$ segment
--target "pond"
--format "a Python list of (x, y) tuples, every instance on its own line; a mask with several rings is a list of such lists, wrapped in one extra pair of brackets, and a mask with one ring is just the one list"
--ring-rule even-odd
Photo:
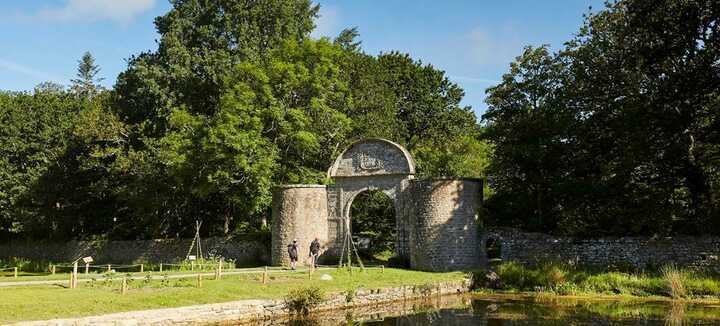
[(423, 301), (402, 303), (317, 314), (308, 320), (300, 321), (266, 321), (258, 325), (370, 325), (376, 326), (393, 325), (413, 326), (418, 325), (487, 325), (491, 326), (538, 325), (705, 325), (720, 325), (720, 305), (677, 303), (658, 301), (626, 301), (589, 299), (541, 298), (514, 296), (451, 296), (433, 298)]

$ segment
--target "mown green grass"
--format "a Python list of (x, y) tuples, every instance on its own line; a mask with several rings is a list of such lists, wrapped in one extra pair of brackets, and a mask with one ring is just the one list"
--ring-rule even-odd
[[(446, 273), (430, 273), (395, 269), (355, 271), (351, 274), (344, 270), (333, 270), (327, 271), (317, 271), (310, 280), (307, 273), (299, 272), (287, 272), (270, 274), (269, 284), (264, 285), (261, 281), (261, 274), (226, 276), (221, 280), (204, 279), (202, 288), (195, 288), (195, 279), (185, 279), (147, 282), (139, 280), (131, 281), (130, 290), (125, 296), (120, 293), (120, 283), (117, 278), (114, 282), (103, 282), (81, 283), (77, 289), (69, 289), (57, 286), (36, 286), (0, 288), (0, 324), (20, 321), (87, 316), (117, 312), (223, 302), (246, 299), (280, 299), (293, 289), (314, 285), (326, 292), (339, 292), (363, 288), (376, 288), (406, 285), (425, 285), (440, 281), (459, 280), (466, 276), (462, 272)], [(323, 273), (331, 274), (333, 281), (323, 281), (319, 279)]]
[(512, 262), (508, 262), (498, 265), (496, 270), (502, 282), (503, 290), (512, 291), (531, 291), (562, 295), (586, 295), (591, 294), (647, 297), (652, 296), (666, 297), (676, 299), (720, 299), (720, 279), (716, 276), (698, 272), (667, 267), (655, 273), (633, 273), (610, 271), (594, 271), (572, 266), (551, 263), (533, 267), (528, 267)]

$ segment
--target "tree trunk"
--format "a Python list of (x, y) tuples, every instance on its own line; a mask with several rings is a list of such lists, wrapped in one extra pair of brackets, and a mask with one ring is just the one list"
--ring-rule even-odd
[(227, 236), (230, 232), (231, 227), (231, 223), (233, 219), (232, 212), (231, 208), (227, 208), (225, 212), (224, 219), (224, 225), (223, 234)]

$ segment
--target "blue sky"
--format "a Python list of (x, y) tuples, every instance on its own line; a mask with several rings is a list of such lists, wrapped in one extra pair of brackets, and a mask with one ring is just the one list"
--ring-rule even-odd
[[(371, 54), (399, 50), (445, 71), (451, 79), (461, 85), (466, 91), (464, 105), (470, 105), (480, 115), (486, 107), (484, 103), (484, 90), (500, 79), (510, 63), (526, 45), (550, 44), (556, 50), (577, 31), (582, 22), (582, 14), (587, 13), (590, 6), (595, 10), (602, 8), (603, 0), (507, 0), (503, 1), (461, 0), (436, 1), (416, 0), (320, 0), (321, 12), (313, 37), (336, 36), (343, 28), (358, 26), (364, 51)], [(32, 90), (36, 84), (48, 80), (66, 84), (74, 77), (76, 62), (85, 51), (91, 51), (101, 68), (105, 86), (110, 87), (115, 83), (117, 74), (125, 69), (127, 58), (134, 54), (155, 49), (157, 36), (152, 19), (170, 9), (168, 0), (26, 0), (0, 2), (0, 70), (0, 90)]]

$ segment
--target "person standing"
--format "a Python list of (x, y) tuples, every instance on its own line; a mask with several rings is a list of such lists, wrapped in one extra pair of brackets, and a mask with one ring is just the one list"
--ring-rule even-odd
[(311, 242), (309, 249), (310, 247), (310, 251), (309, 255), (311, 258), (311, 264), (312, 268), (316, 268), (317, 266), (317, 262), (319, 254), (320, 248), (320, 243), (317, 237)]
[(288, 245), (288, 252), (290, 259), (291, 265), (291, 269), (294, 270), (296, 269), (296, 264), (298, 260), (298, 248), (297, 239), (294, 239), (292, 243)]

